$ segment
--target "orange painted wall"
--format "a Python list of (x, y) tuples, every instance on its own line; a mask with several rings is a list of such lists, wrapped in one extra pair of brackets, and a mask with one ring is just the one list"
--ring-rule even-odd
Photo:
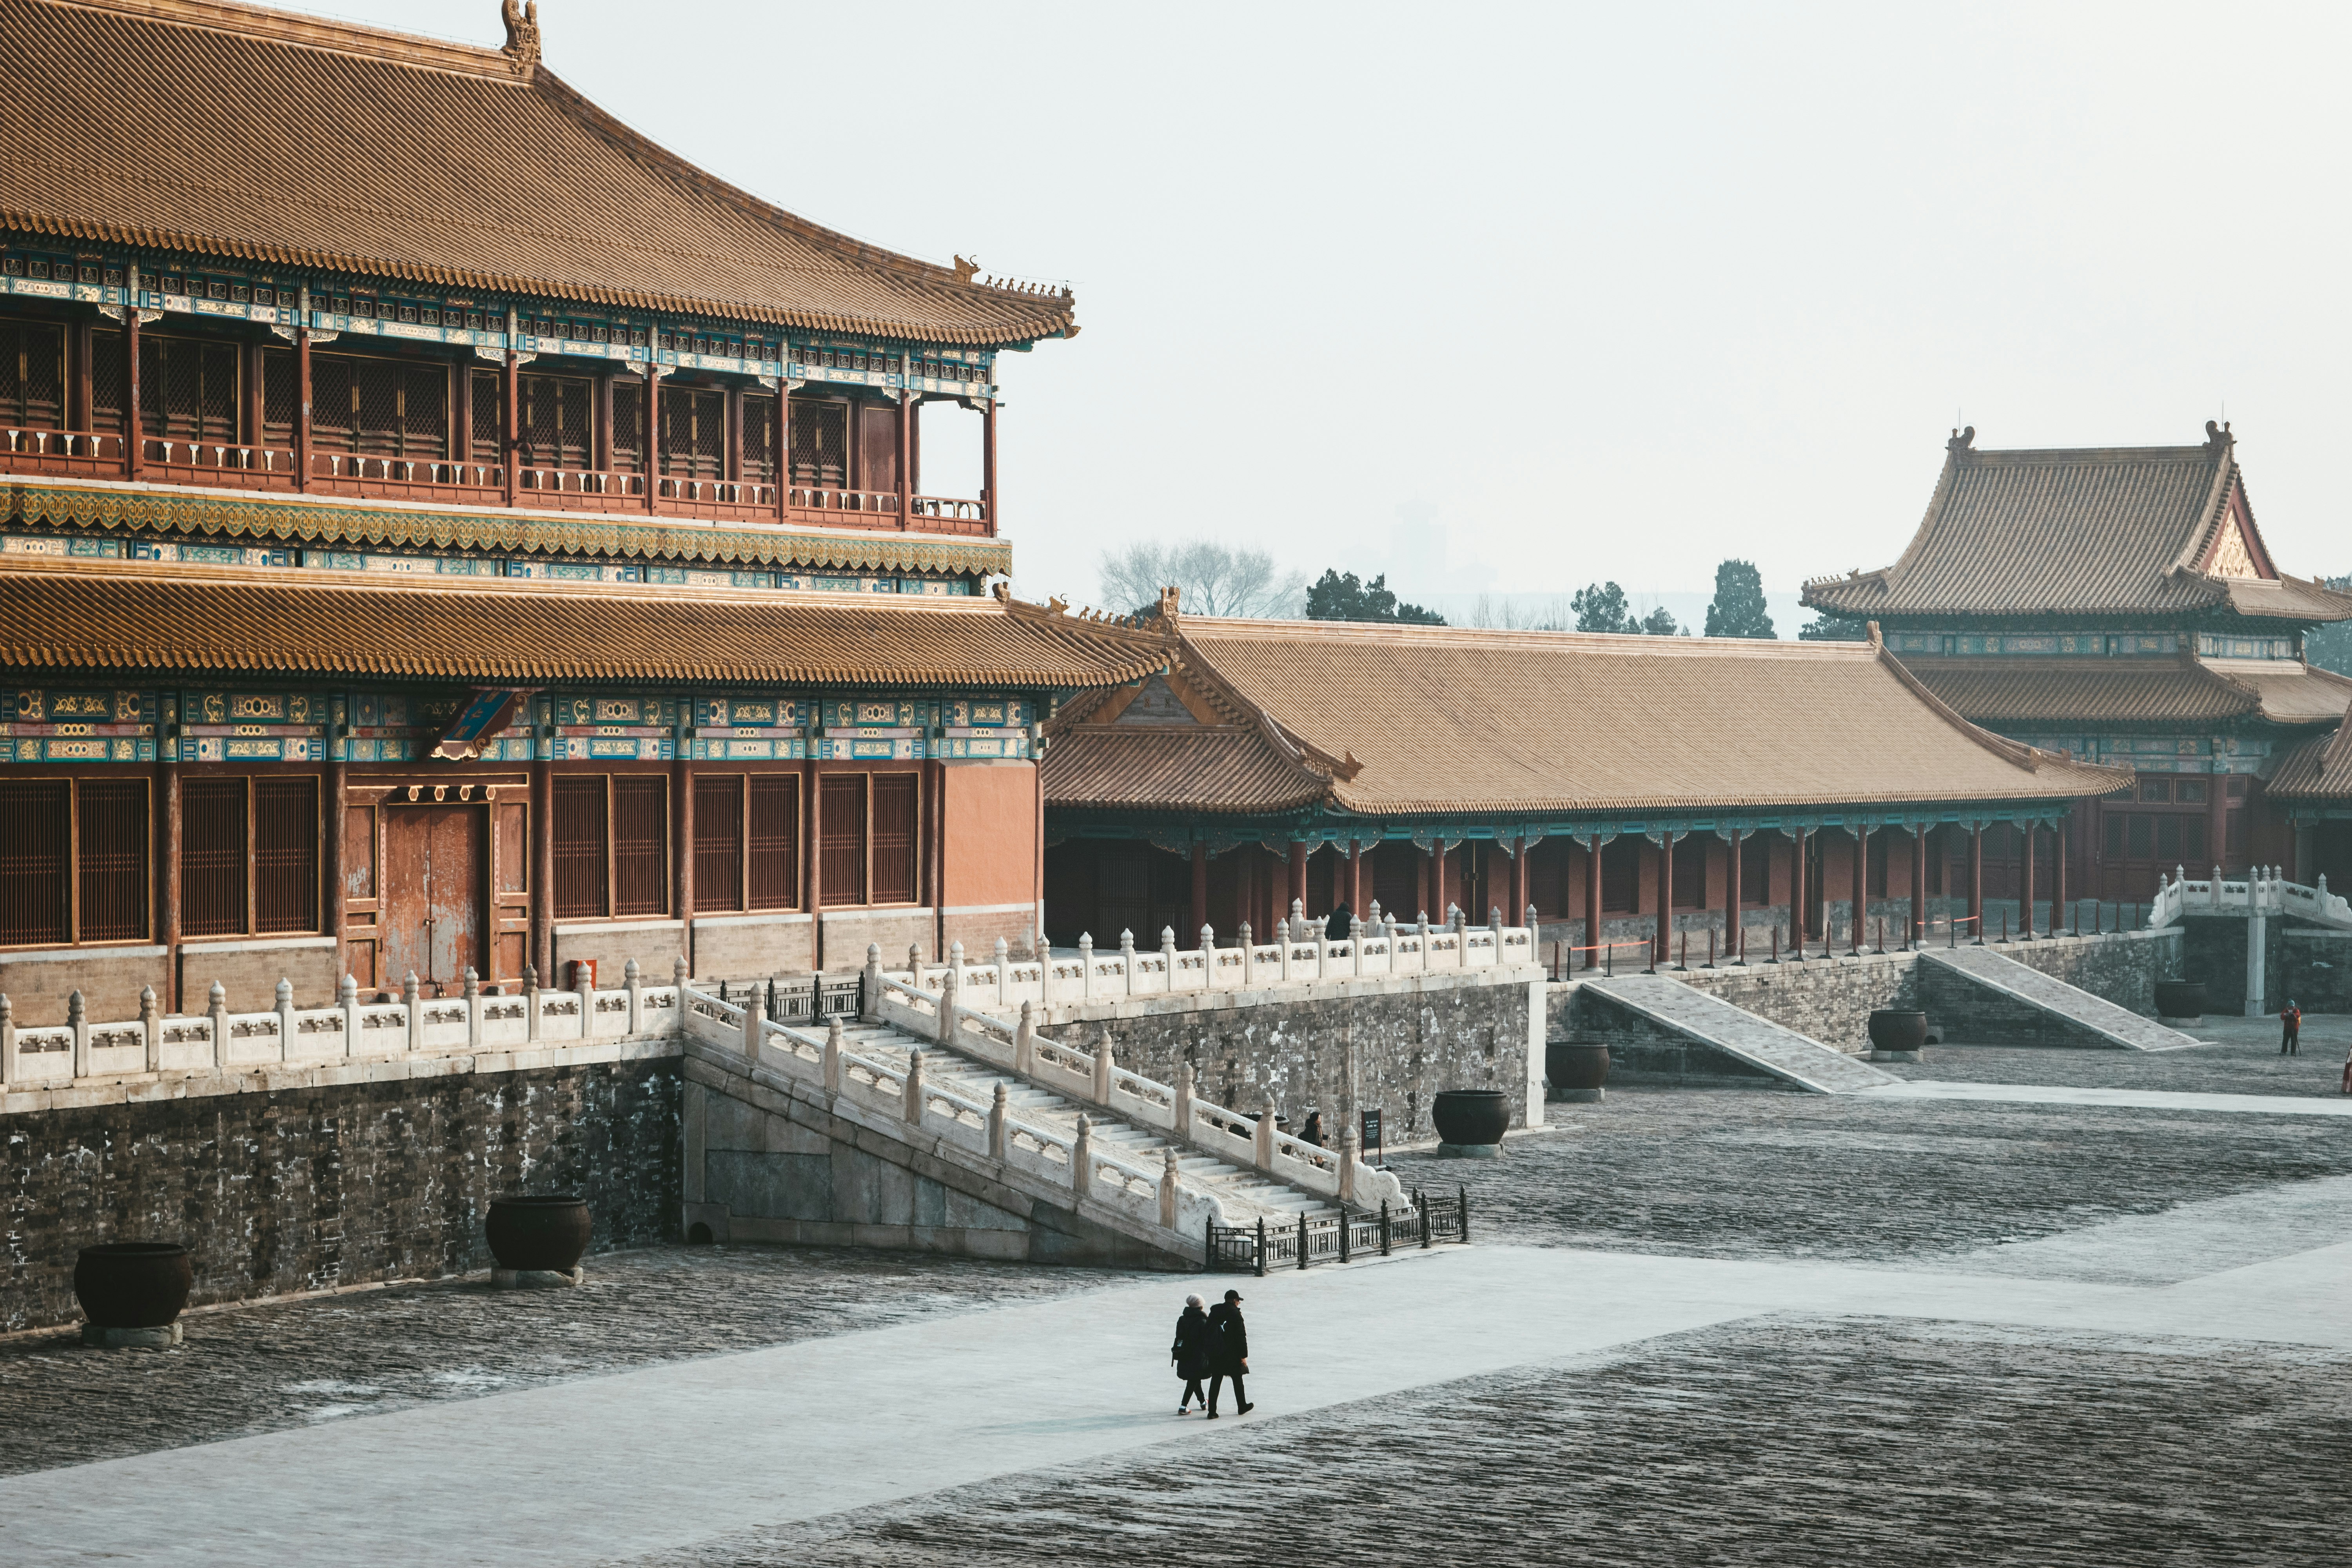
[(1031, 902), (1037, 897), (1040, 847), (1037, 837), (1035, 771), (1032, 763), (953, 763), (944, 767), (943, 903), (950, 908)]

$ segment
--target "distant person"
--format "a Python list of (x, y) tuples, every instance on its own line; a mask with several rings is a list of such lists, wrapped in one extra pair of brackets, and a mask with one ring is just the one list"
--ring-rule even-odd
[(1323, 1138), (1319, 1110), (1310, 1112), (1300, 1134), (1302, 1142), (1318, 1148), (1323, 1147)]
[(1238, 1307), (1243, 1299), (1237, 1290), (1228, 1289), (1222, 1303), (1211, 1310), (1206, 1318), (1213, 1335), (1207, 1418), (1217, 1418), (1223, 1383), (1229, 1377), (1233, 1384), (1237, 1415), (1247, 1415), (1255, 1406), (1245, 1399), (1244, 1377), (1247, 1371), (1248, 1348), (1245, 1325)]
[(2299, 1032), (2302, 1014), (2294, 999), (2289, 998), (2279, 1015), (2283, 1026), (2282, 1042), (2280, 1055), (2299, 1056)]
[(1325, 940), (1334, 942), (1349, 940), (1352, 936), (1353, 912), (1349, 904), (1343, 901), (1336, 906), (1329, 916), (1324, 932)]
[(2352, 1096), (2352, 1050), (2348, 1050), (2341, 1081), (2340, 1091), (2345, 1096)]
[(1202, 1389), (1202, 1378), (1209, 1373), (1214, 1334), (1200, 1294), (1187, 1295), (1186, 1304), (1177, 1323), (1171, 1358), (1184, 1386), (1178, 1412), (1181, 1417), (1195, 1401), (1205, 1410), (1209, 1402)]

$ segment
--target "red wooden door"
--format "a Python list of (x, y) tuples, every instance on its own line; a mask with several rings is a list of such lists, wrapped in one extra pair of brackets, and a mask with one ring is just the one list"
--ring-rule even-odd
[(386, 987), (396, 991), (414, 972), (425, 996), (461, 994), (467, 967), (481, 968), (485, 812), (478, 807), (444, 805), (387, 805), (384, 814), (383, 973)]

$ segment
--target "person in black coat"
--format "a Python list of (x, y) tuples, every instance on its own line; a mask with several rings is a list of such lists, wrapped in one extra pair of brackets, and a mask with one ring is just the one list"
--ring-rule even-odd
[(1336, 942), (1349, 940), (1352, 935), (1353, 913), (1349, 904), (1343, 901), (1337, 905), (1329, 915), (1324, 933), (1326, 941)]
[(1246, 1415), (1255, 1405), (1246, 1400), (1243, 1379), (1247, 1371), (1248, 1346), (1245, 1325), (1238, 1307), (1243, 1299), (1237, 1290), (1228, 1289), (1222, 1303), (1209, 1310), (1206, 1321), (1213, 1336), (1207, 1416), (1217, 1419), (1222, 1384), (1229, 1377), (1233, 1384), (1237, 1415)]
[(1202, 1379), (1209, 1374), (1214, 1337), (1200, 1295), (1188, 1295), (1187, 1303), (1177, 1323), (1171, 1358), (1184, 1385), (1178, 1414), (1184, 1415), (1192, 1403), (1197, 1400), (1205, 1410), (1208, 1401), (1202, 1390)]

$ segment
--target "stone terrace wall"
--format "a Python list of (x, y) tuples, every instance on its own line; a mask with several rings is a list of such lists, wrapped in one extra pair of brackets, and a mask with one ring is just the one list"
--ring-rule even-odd
[(1796, 1087), (1738, 1058), (1697, 1043), (1619, 1004), (1598, 990), (1570, 982), (1553, 988), (1553, 1036), (1589, 1035), (1609, 1042), (1612, 1083), (1635, 1083), (1659, 1087), (1792, 1089)]
[(510, 1191), (581, 1193), (592, 1205), (597, 1249), (675, 1237), (680, 1210), (680, 1061), (674, 1056), (571, 1067), (371, 1081), (45, 1110), (0, 1116), (0, 1203), (5, 1203), (5, 1250), (0, 1250), (0, 1331), (77, 1321), (70, 1278), (79, 1247), (104, 1240), (169, 1239), (187, 1243), (194, 1256), (195, 1302), (253, 1299), (397, 1278), (431, 1278), (488, 1267), (483, 1230), (489, 1198)]
[(2278, 932), (2273, 994), (2282, 1007), (2286, 998), (2294, 998), (2305, 1012), (2352, 1013), (2352, 932), (2290, 926)]
[(1295, 1133), (1311, 1109), (1324, 1112), (1327, 1141), (1337, 1140), (1336, 1112), (1344, 1064), (1351, 1042), (1357, 1059), (1357, 1105), (1382, 1110), (1384, 1142), (1391, 1148), (1435, 1136), (1427, 1119), (1433, 1095), (1441, 1089), (1496, 1088), (1512, 1094), (1512, 1125), (1541, 1124), (1542, 979), (1530, 968), (1504, 980), (1490, 970), (1343, 982), (1337, 995), (1291, 1000), (1276, 993), (1240, 992), (1135, 998), (1082, 1007), (1076, 1019), (1042, 1027), (1039, 1032), (1092, 1053), (1108, 1037), (1120, 1067), (1162, 1082), (1173, 1082), (1180, 1062), (1192, 1063), (1200, 1096), (1231, 1109), (1253, 1112), (1269, 1089)]
[(2183, 931), (2177, 926), (2157, 931), (2138, 931), (2104, 937), (2051, 939), (1997, 947), (2003, 955), (2143, 1016), (2155, 1016), (2154, 983), (2179, 975), (2183, 960)]

